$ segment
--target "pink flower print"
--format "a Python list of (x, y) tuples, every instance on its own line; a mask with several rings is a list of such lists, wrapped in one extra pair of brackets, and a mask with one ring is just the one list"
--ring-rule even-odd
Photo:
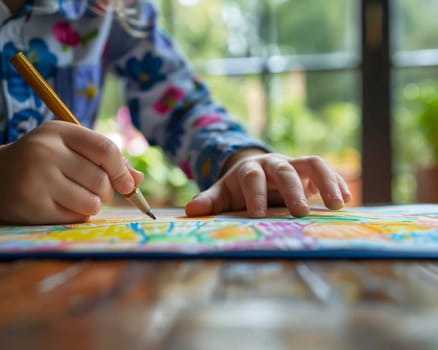
[(189, 179), (193, 179), (193, 174), (191, 169), (190, 164), (188, 160), (181, 162), (179, 165), (181, 169)]
[(56, 40), (63, 45), (70, 47), (75, 47), (81, 42), (81, 38), (79, 33), (66, 21), (57, 21), (52, 28), (52, 33)]
[(83, 45), (87, 45), (89, 41), (95, 38), (98, 34), (98, 29), (91, 29), (89, 32), (82, 35), (73, 28), (69, 22), (65, 21), (57, 21), (52, 28), (52, 33), (54, 37), (62, 46), (63, 50), (65, 50), (69, 47), (75, 47), (80, 43)]
[(196, 120), (193, 124), (193, 126), (197, 128), (201, 128), (208, 125), (213, 124), (221, 120), (221, 117), (218, 115), (206, 115)]
[(177, 88), (173, 87), (169, 87), (164, 93), (162, 97), (154, 106), (154, 110), (160, 114), (166, 114), (170, 112), (182, 98), (184, 96), (184, 92), (181, 90)]

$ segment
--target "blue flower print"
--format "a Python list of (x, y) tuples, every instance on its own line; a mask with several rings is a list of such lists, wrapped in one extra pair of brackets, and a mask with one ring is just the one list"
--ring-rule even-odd
[(127, 61), (124, 69), (120, 68), (118, 70), (119, 74), (126, 76), (136, 83), (140, 86), (141, 90), (147, 90), (154, 86), (157, 82), (162, 81), (167, 77), (164, 74), (160, 73), (163, 63), (162, 59), (158, 57), (154, 57), (151, 53), (146, 53), (141, 61), (135, 58), (131, 58)]
[[(7, 80), (7, 89), (10, 96), (21, 102), (33, 96), (37, 107), (41, 106), (41, 101), (9, 62), (12, 57), (19, 51), (12, 42), (8, 42), (5, 46), (3, 52), (2, 78)], [(41, 75), (46, 79), (52, 77), (57, 63), (57, 59), (56, 56), (49, 52), (48, 48), (46, 43), (39, 39), (32, 39), (29, 43), (29, 49), (25, 54), (34, 65)]]
[(8, 124), (8, 131), (7, 142), (12, 142), (16, 140), (36, 127), (41, 124), (43, 120), (43, 116), (37, 111), (33, 109), (28, 108), (15, 113), (12, 118)]
[(54, 75), (55, 69), (57, 65), (57, 57), (49, 51), (47, 44), (41, 39), (33, 39), (29, 41), (29, 48), (26, 53), (26, 55), (36, 68), (42, 76), (46, 79), (50, 78)]

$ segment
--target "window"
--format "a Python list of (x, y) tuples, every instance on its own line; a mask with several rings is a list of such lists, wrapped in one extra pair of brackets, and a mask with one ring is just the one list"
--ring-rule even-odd
[[(267, 141), (274, 150), (294, 156), (313, 154), (322, 155), (362, 192), (353, 204), (402, 203), (415, 201), (415, 174), (418, 166), (438, 162), (438, 136), (434, 144), (428, 143), (425, 133), (436, 126), (438, 135), (438, 66), (438, 24), (434, 15), (438, 9), (438, 3), (433, 0), (263, 0), (259, 1), (237, 0), (157, 0), (162, 26), (170, 32), (199, 75), (207, 81), (214, 97), (242, 122), (253, 135)], [(428, 117), (425, 123), (420, 120), (426, 105), (436, 118)]]
[[(249, 1), (241, 0), (175, 0), (171, 1), (161, 0), (159, 4), (163, 26), (170, 32), (196, 70), (208, 83), (216, 100), (222, 103), (228, 110), (245, 124), (250, 133), (267, 141), (274, 150), (293, 156), (316, 154), (324, 156), (348, 178), (355, 179), (360, 175), (360, 146), (359, 142), (360, 124), (359, 89), (360, 35), (358, 3), (353, 0), (292, 0)], [(360, 194), (355, 198), (359, 204)]]
[(429, 201), (421, 195), (416, 193), (417, 179), (417, 171), (422, 168), (437, 164), (438, 156), (438, 97), (438, 35), (438, 23), (434, 14), (438, 11), (438, 1), (422, 0), (413, 2), (408, 0), (397, 0), (392, 3), (392, 56), (394, 83), (394, 126), (393, 130), (394, 158), (394, 198), (395, 202)]

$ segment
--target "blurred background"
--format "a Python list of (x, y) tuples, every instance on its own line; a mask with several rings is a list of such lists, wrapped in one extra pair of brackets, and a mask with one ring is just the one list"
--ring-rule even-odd
[[(293, 156), (320, 154), (347, 179), (355, 196), (352, 205), (373, 204), (399, 204), (431, 200), (419, 195), (419, 186), (427, 180), (417, 180), (418, 174), (438, 164), (438, 26), (438, 1), (430, 0), (194, 0), (156, 0), (161, 26), (170, 33), (196, 71), (209, 85), (213, 96), (244, 124), (252, 135), (265, 141), (276, 151)], [(183, 206), (198, 190), (178, 168), (169, 164), (159, 149), (151, 147), (133, 129), (119, 126), (129, 124), (129, 114), (123, 106), (123, 87), (112, 75), (106, 81), (98, 129), (113, 139), (136, 168), (144, 172), (146, 178), (140, 187), (154, 205)]]

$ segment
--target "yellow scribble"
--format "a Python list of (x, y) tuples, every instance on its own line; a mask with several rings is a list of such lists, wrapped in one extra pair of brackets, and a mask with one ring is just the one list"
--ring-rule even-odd
[(343, 222), (341, 223), (319, 224), (315, 224), (306, 226), (303, 230), (304, 234), (320, 238), (329, 239), (336, 239), (343, 240), (363, 238), (368, 239), (372, 238), (381, 239), (385, 238), (381, 235), (382, 231), (375, 227), (362, 223), (351, 223)]
[(137, 241), (142, 238), (135, 232), (125, 225), (119, 226), (112, 225), (108, 226), (93, 226), (88, 228), (84, 227), (73, 228), (65, 231), (54, 231), (45, 237), (39, 238), (35, 240), (56, 240), (68, 242), (79, 241), (99, 242), (102, 241)]
[(235, 226), (216, 231), (209, 234), (209, 237), (213, 239), (220, 240), (238, 240), (244, 238), (244, 239), (248, 239), (253, 238), (255, 234), (254, 230), (247, 226)]

